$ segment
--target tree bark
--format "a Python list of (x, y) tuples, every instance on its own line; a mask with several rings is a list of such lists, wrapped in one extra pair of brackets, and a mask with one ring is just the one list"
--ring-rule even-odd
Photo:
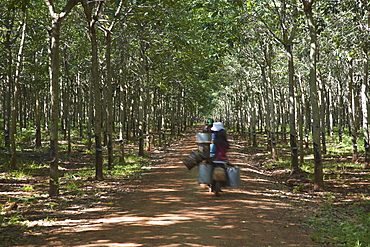
[(320, 191), (324, 189), (323, 170), (320, 141), (320, 110), (318, 102), (317, 87), (317, 48), (316, 46), (317, 42), (317, 38), (316, 29), (313, 16), (313, 12), (312, 8), (315, 1), (313, 0), (302, 0), (304, 7), (304, 11), (306, 16), (309, 29), (310, 37), (310, 90), (312, 113), (312, 126), (313, 144), (314, 160), (315, 164), (314, 169), (314, 191)]
[(108, 170), (112, 169), (113, 167), (113, 141), (112, 143), (113, 126), (114, 122), (113, 117), (113, 102), (112, 97), (113, 99), (112, 80), (112, 76), (111, 55), (111, 30), (106, 30), (105, 32), (106, 48), (106, 54), (105, 59), (106, 57), (107, 75), (106, 81), (107, 93), (107, 124), (106, 128), (107, 136), (107, 140), (108, 162)]
[(297, 142), (296, 121), (296, 110), (295, 112), (296, 106), (295, 88), (294, 71), (293, 48), (293, 44), (287, 44), (286, 43), (285, 48), (288, 54), (288, 58), (289, 80), (289, 114), (290, 132), (290, 136), (291, 158), (291, 175), (298, 174), (300, 173), (300, 170), (298, 160), (298, 146)]
[(50, 177), (49, 196), (52, 197), (59, 195), (59, 178), (58, 161), (59, 163), (58, 154), (58, 134), (59, 112), (59, 67), (60, 63), (59, 56), (60, 32), (62, 21), (70, 12), (74, 6), (78, 3), (78, 0), (69, 0), (60, 14), (56, 13), (54, 5), (53, 0), (44, 0), (49, 10), (49, 13), (52, 19), (51, 29), (49, 30), (50, 40), (50, 47), (49, 51), (50, 61), (50, 93), (51, 97), (50, 136), (50, 154), (51, 158), (50, 165)]
[(84, 12), (88, 22), (88, 26), (89, 36), (91, 44), (91, 60), (92, 64), (91, 71), (91, 81), (94, 94), (95, 111), (94, 124), (95, 148), (95, 159), (96, 157), (95, 166), (95, 179), (99, 180), (103, 180), (103, 156), (102, 141), (101, 137), (102, 135), (101, 130), (102, 126), (102, 107), (101, 98), (100, 81), (100, 77), (98, 59), (98, 48), (96, 36), (96, 32), (95, 25), (97, 21), (97, 17), (102, 5), (101, 1), (99, 2), (95, 14), (92, 13), (94, 2), (88, 2), (85, 0), (83, 3)]
[[(370, 123), (370, 99), (369, 70), (369, 62), (367, 46), (370, 43), (367, 43), (364, 49), (365, 58), (364, 65), (364, 76), (361, 93), (362, 99), (363, 132), (364, 136), (364, 147), (365, 151), (364, 158), (364, 163), (363, 167), (366, 168), (370, 168), (370, 129), (369, 131)], [(369, 13), (368, 20), (370, 23), (370, 15)]]
[(347, 92), (347, 103), (348, 115), (349, 125), (352, 143), (352, 160), (353, 162), (357, 162), (358, 158), (358, 149), (357, 145), (358, 133), (358, 122), (357, 111), (358, 113), (357, 104), (357, 99), (356, 95), (357, 89), (355, 89), (354, 76), (354, 62), (352, 58), (350, 61), (349, 70), (349, 74)]
[(16, 140), (15, 140), (17, 121), (18, 111), (19, 89), (19, 84), (20, 74), (22, 67), (22, 61), (23, 51), (25, 43), (26, 32), (27, 22), (27, 9), (24, 17), (23, 24), (21, 38), (15, 69), (14, 87), (13, 98), (12, 110), (11, 119), (10, 140), (11, 146), (11, 161), (10, 163), (11, 169), (15, 170), (16, 168), (17, 155), (16, 150)]
[(50, 138), (50, 154), (51, 158), (50, 165), (50, 179), (49, 196), (52, 197), (56, 196), (59, 192), (59, 188), (58, 153), (58, 134), (59, 112), (59, 49), (60, 35), (61, 19), (57, 18), (52, 20), (52, 27), (50, 33), (51, 37), (50, 58), (50, 73), (51, 83), (50, 87), (51, 101), (51, 105)]

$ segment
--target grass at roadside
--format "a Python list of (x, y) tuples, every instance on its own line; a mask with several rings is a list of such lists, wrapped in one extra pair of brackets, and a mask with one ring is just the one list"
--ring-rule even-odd
[(359, 136), (358, 149), (360, 159), (354, 163), (352, 160), (352, 145), (350, 136), (344, 136), (343, 141), (339, 142), (337, 137), (327, 138), (327, 153), (322, 155), (325, 188), (324, 192), (313, 192), (314, 165), (315, 166), (311, 147), (305, 147), (304, 152), (304, 163), (299, 165), (302, 171), (301, 176), (290, 176), (291, 160), (289, 142), (279, 142), (277, 150), (279, 155), (278, 160), (271, 159), (271, 155), (266, 145), (267, 141), (266, 136), (259, 134), (258, 155), (252, 153), (255, 147), (247, 146), (246, 150), (251, 150), (251, 160), (272, 177), (284, 185), (280, 194), (283, 198), (288, 198), (297, 208), (301, 208), (307, 220), (304, 224), (311, 230), (311, 237), (314, 241), (323, 245), (352, 247), (355, 246), (370, 246), (370, 194), (368, 189), (370, 184), (370, 169), (363, 169), (363, 158), (364, 154), (363, 141)]
[[(101, 194), (105, 193), (115, 186), (119, 186), (128, 181), (138, 178), (148, 169), (144, 166), (148, 164), (145, 158), (135, 156), (127, 155), (125, 164), (116, 162), (113, 169), (109, 170), (104, 166), (104, 174), (105, 180), (100, 182), (93, 179), (95, 174), (94, 165), (90, 163), (82, 163), (83, 160), (75, 164), (61, 164), (60, 169), (59, 189), (60, 194), (58, 199), (52, 199), (48, 197), (48, 180), (47, 173), (48, 165), (43, 163), (38, 164), (34, 163), (30, 164), (23, 162), (19, 165), (19, 169), (14, 171), (8, 170), (5, 166), (0, 173), (0, 184), (3, 192), (0, 196), (0, 227), (19, 226), (20, 231), (25, 227), (21, 227), (30, 223), (31, 218), (39, 220), (47, 220), (44, 212), (51, 212), (55, 210), (61, 210), (66, 208), (68, 204), (78, 204), (81, 198), (85, 198), (86, 203), (93, 203), (94, 200), (99, 200)], [(32, 217), (29, 216), (32, 210)]]
[(328, 245), (353, 247), (356, 246), (370, 246), (370, 201), (357, 203), (341, 203), (340, 205), (336, 205), (330, 202), (321, 205), (312, 215), (307, 223), (312, 230), (312, 239), (317, 242)]

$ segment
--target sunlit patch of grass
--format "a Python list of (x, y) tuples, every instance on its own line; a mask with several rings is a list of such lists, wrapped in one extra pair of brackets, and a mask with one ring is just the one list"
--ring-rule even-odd
[(128, 178), (136, 177), (140, 176), (142, 173), (148, 171), (149, 169), (143, 167), (143, 165), (139, 163), (133, 163), (129, 164), (116, 164), (113, 169), (109, 171), (109, 175), (115, 177), (130, 177)]
[(124, 157), (126, 163), (139, 163), (144, 161), (145, 159), (145, 158), (140, 156), (134, 155), (129, 155)]
[(343, 204), (339, 206), (334, 206), (331, 204), (327, 203), (320, 207), (312, 216), (309, 221), (309, 225), (312, 229), (312, 238), (316, 241), (325, 245), (346, 246), (370, 246), (370, 202), (366, 201), (359, 204)]
[(7, 178), (18, 179), (23, 179), (29, 177), (30, 177), (30, 175), (28, 171), (24, 169), (20, 168), (21, 169), (10, 171), (8, 171), (6, 175)]
[(26, 164), (27, 168), (33, 169), (37, 169), (48, 168), (49, 166), (49, 164), (45, 163), (40, 163), (32, 162), (28, 164)]
[(84, 185), (84, 181), (80, 179), (68, 179), (64, 185), (63, 184), (63, 188), (64, 188), (68, 190), (78, 190)]
[(291, 167), (291, 163), (290, 159), (282, 159), (278, 161), (276, 161), (272, 164), (275, 166), (282, 167), (287, 169)]
[(34, 186), (32, 185), (24, 185), (26, 186), (22, 186), (21, 190), (26, 191), (30, 191), (34, 190)]
[(88, 164), (83, 168), (81, 168), (77, 170), (74, 170), (66, 174), (64, 179), (68, 180), (75, 179), (87, 178), (94, 177), (95, 175), (95, 168), (93, 164)]
[(314, 171), (314, 162), (310, 160), (306, 161), (305, 160), (304, 164), (303, 164), (300, 166), (301, 170), (307, 173), (308, 173), (312, 174)]
[(96, 152), (93, 150), (88, 150), (88, 148), (85, 152), (85, 154), (93, 154)]

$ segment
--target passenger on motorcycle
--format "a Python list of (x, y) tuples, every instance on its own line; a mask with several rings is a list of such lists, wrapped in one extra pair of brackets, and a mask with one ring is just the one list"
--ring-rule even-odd
[[(224, 175), (220, 177), (222, 177), (226, 176), (225, 170), (226, 166), (224, 165), (228, 164), (228, 159), (226, 154), (228, 149), (229, 149), (229, 143), (227, 140), (226, 135), (226, 131), (223, 126), (223, 122), (215, 122), (212, 128), (211, 129), (213, 133), (212, 134), (212, 141), (214, 146), (216, 146), (214, 152), (211, 148), (211, 161), (216, 168), (215, 168), (213, 176), (214, 174), (215, 176), (216, 169), (220, 167), (223, 168), (224, 172), (218, 173), (216, 174)], [(217, 196), (218, 196), (218, 192), (222, 192), (220, 188), (221, 187), (226, 185), (226, 179), (218, 180), (219, 181), (224, 181), (222, 182), (217, 182), (220, 184), (216, 187), (217, 181), (213, 180), (212, 184), (210, 186), (210, 192), (215, 191)], [(215, 154), (212, 154), (212, 150), (214, 153)]]
[(215, 153), (214, 160), (223, 161), (227, 162), (228, 160), (226, 153), (230, 146), (226, 136), (226, 131), (224, 127), (222, 122), (215, 122), (212, 128), (211, 129), (213, 132), (212, 137), (212, 141), (215, 145)]

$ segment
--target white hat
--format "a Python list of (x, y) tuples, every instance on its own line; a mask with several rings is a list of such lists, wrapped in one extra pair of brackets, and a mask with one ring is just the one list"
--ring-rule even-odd
[(223, 123), (221, 122), (217, 122), (213, 123), (213, 128), (212, 126), (211, 131), (219, 131), (223, 129), (224, 129)]

